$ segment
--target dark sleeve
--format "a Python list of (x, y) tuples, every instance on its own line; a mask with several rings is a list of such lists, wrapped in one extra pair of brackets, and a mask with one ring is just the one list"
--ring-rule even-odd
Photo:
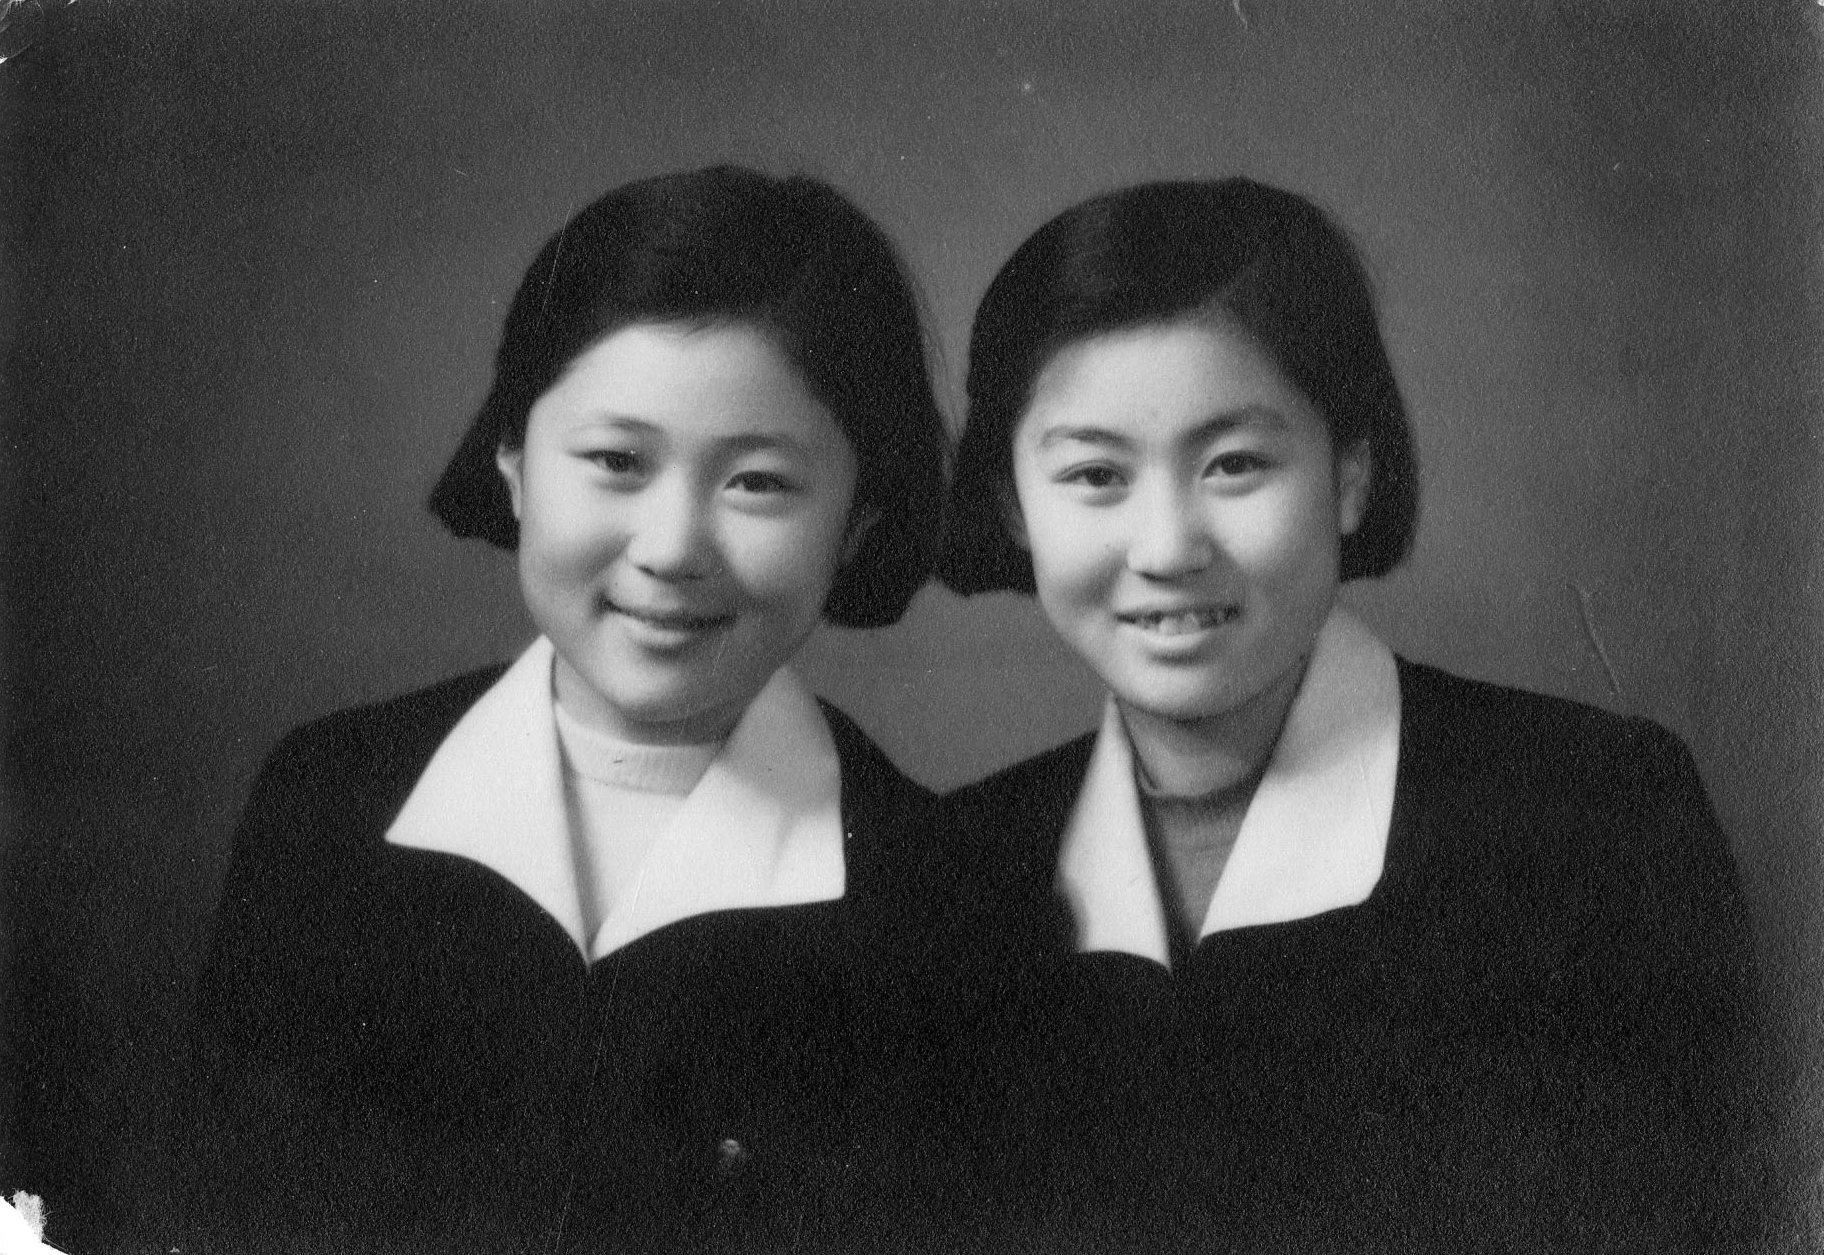
[(1629, 1157), (1644, 1173), (1639, 1188), (1661, 1213), (1673, 1213), (1689, 1250), (1765, 1250), (1775, 1211), (1770, 1186), (1773, 1141), (1772, 1060), (1752, 934), (1729, 844), (1714, 815), (1691, 754), (1677, 738), (1651, 721), (1629, 720), (1633, 769), (1622, 777), (1604, 830), (1616, 836), (1610, 855), (1610, 889), (1626, 907), (1605, 914), (1610, 952), (1633, 960), (1597, 986), (1607, 1004), (1588, 1007), (1637, 1103), (1606, 1109), (1601, 1092), (1593, 1095), (1592, 1115), (1614, 1121), (1614, 1133), (1634, 1143)]
[(233, 840), (230, 863), (199, 989), (190, 1056), (174, 1131), (177, 1154), (176, 1243), (185, 1252), (296, 1248), (299, 1241), (320, 1239), (326, 1251), (354, 1237), (334, 1232), (334, 1218), (346, 1212), (332, 1197), (338, 1186), (332, 1157), (338, 1131), (318, 1095), (325, 1070), (335, 1067), (334, 1052), (322, 1053), (324, 1026), (301, 993), (334, 946), (313, 906), (336, 871), (335, 860), (311, 835), (335, 830), (331, 820), (348, 782), (322, 736), (300, 731), (285, 738), (261, 769)]

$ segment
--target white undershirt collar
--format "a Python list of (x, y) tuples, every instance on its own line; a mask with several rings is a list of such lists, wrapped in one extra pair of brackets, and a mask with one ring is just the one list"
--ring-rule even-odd
[(639, 792), (682, 798), (697, 784), (720, 749), (721, 741), (688, 745), (642, 745), (615, 737), (576, 718), (559, 701), (552, 703), (560, 746), (565, 760), (578, 775), (596, 783)]
[(845, 888), (839, 763), (827, 724), (807, 687), (786, 667), (776, 672), (755, 698), (646, 858), (638, 886), (586, 942), (572, 833), (567, 819), (551, 683), (554, 649), (541, 636), (457, 723), (433, 756), (385, 837), (389, 844), (457, 855), (485, 865), (518, 887), (559, 923), (591, 960), (671, 923), (716, 910), (784, 906), (839, 899)]
[[(1382, 875), (1390, 827), (1398, 759), (1400, 701), (1397, 669), (1391, 650), (1355, 617), (1338, 606), (1326, 620), (1269, 765), (1252, 799), (1203, 923), (1199, 939), (1217, 931), (1300, 919), (1366, 901)], [(1065, 829), (1057, 879), (1076, 920), (1079, 951), (1121, 951), (1169, 965), (1167, 926), (1149, 853), (1129, 738), (1111, 695), (1082, 786)]]

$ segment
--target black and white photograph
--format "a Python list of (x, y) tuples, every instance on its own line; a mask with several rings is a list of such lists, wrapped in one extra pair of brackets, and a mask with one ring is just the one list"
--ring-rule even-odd
[(1481, 1252), (1806, 1254), (1824, 1244), (1824, 0), (525, 0), (0, 0), (0, 1253), (1344, 1255)]

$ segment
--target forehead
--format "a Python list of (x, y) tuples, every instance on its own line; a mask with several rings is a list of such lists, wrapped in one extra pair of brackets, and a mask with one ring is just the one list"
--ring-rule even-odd
[(1307, 398), (1287, 380), (1269, 353), (1243, 328), (1227, 319), (1197, 319), (1100, 334), (1069, 343), (1053, 354), (1036, 377), (1019, 429), (1022, 438), (1041, 438), (1053, 427), (1094, 427), (1145, 438), (1172, 436), (1226, 417), (1245, 419), (1252, 413), (1272, 414), (1289, 423), (1324, 424)]
[(714, 324), (702, 327), (665, 323), (639, 323), (617, 330), (581, 353), (532, 408), (531, 420), (568, 424), (634, 422), (680, 440), (777, 434), (813, 445), (840, 433), (835, 421), (770, 334), (759, 328), (741, 324)]

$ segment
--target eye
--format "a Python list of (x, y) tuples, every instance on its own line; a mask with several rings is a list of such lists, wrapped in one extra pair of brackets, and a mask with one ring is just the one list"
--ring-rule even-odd
[(1115, 467), (1102, 463), (1093, 463), (1069, 468), (1057, 476), (1057, 482), (1076, 485), (1091, 490), (1105, 490), (1119, 487), (1124, 481), (1122, 473)]
[(1232, 478), (1237, 478), (1259, 473), (1272, 467), (1271, 459), (1260, 453), (1246, 449), (1222, 453), (1211, 460), (1204, 474)]
[(584, 452), (581, 456), (610, 475), (621, 476), (634, 474), (641, 469), (641, 461), (638, 454), (628, 450), (616, 449), (597, 449)]
[(790, 493), (797, 486), (784, 476), (774, 472), (758, 470), (746, 470), (737, 473), (729, 479), (728, 486), (744, 494), (771, 495)]

